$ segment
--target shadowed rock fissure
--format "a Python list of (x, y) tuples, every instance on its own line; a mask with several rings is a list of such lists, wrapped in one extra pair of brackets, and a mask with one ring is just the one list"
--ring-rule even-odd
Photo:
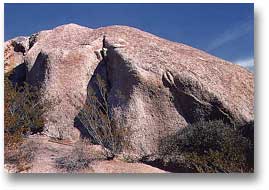
[[(87, 86), (87, 95), (86, 99), (85, 106), (89, 106), (87, 105), (91, 104), (92, 94), (88, 93), (92, 90), (94, 91), (95, 95), (99, 102), (104, 103), (100, 93), (97, 81), (97, 77), (99, 76), (104, 82), (105, 80), (105, 86), (107, 90), (107, 93), (109, 93), (110, 87), (109, 83), (107, 79), (107, 63), (103, 60), (101, 60), (98, 64)], [(93, 137), (89, 134), (90, 126), (84, 126), (81, 122), (79, 118), (79, 113), (80, 115), (84, 108), (82, 108), (82, 109), (75, 118), (74, 121), (74, 125), (80, 132), (82, 138), (89, 138), (93, 141)]]
[[(104, 81), (104, 85), (106, 89), (107, 93), (105, 99), (108, 104), (109, 117), (110, 117), (113, 127), (116, 123), (115, 119), (112, 113), (113, 108), (118, 107), (116, 106), (122, 107), (127, 104), (133, 90), (133, 86), (138, 84), (139, 82), (137, 77), (137, 73), (131, 68), (129, 64), (126, 63), (116, 51), (113, 50), (116, 48), (112, 47), (113, 48), (108, 47), (106, 51), (106, 57), (101, 51), (100, 53), (103, 58), (98, 64), (95, 70), (93, 75), (91, 77), (87, 86), (87, 94), (86, 101), (84, 106), (86, 107), (91, 104), (92, 93), (89, 93), (91, 88), (94, 91), (95, 95), (99, 102), (104, 103), (103, 98), (100, 93), (97, 80), (97, 77), (100, 77)], [(83, 107), (74, 120), (74, 125), (80, 132), (82, 138), (88, 138), (94, 142), (94, 143), (98, 144), (91, 135), (92, 130), (90, 126), (84, 126), (82, 122), (80, 121), (79, 116), (83, 112), (84, 108)], [(122, 79), (116, 72), (124, 73)], [(118, 92), (122, 93), (122, 97), (118, 97)], [(126, 82), (131, 85), (123, 85), (122, 83)], [(98, 52), (94, 54), (99, 54)], [(123, 117), (119, 119), (124, 119)]]
[(37, 41), (37, 40), (39, 33), (38, 33), (31, 35), (29, 38), (29, 50), (32, 48)]
[[(111, 87), (111, 85), (108, 79), (108, 68), (109, 61), (108, 57), (104, 54), (103, 50), (104, 50), (104, 46), (103, 48), (100, 52), (95, 52), (96, 55), (99, 60), (100, 53), (102, 56), (102, 60), (98, 63), (96, 68), (95, 68), (94, 72), (89, 81), (87, 87), (87, 94), (86, 101), (84, 107), (86, 107), (90, 105), (92, 100), (92, 94), (90, 94), (91, 90), (93, 90), (95, 94), (95, 96), (101, 104), (105, 105), (104, 101), (109, 102), (108, 101), (108, 97)], [(79, 116), (82, 113), (84, 108), (81, 109), (81, 110), (74, 119), (74, 127), (76, 127), (80, 132), (81, 139), (82, 138), (88, 138), (94, 143), (98, 144), (99, 143), (94, 141), (94, 137), (91, 136), (91, 130), (92, 132), (91, 126), (84, 126), (82, 122), (80, 121)], [(100, 77), (104, 83), (105, 84), (103, 84), (106, 89), (107, 93), (105, 99), (105, 100), (103, 98), (100, 91), (98, 84), (98, 77)], [(101, 105), (99, 109), (102, 109)], [(103, 111), (105, 110), (100, 110)]]
[[(30, 84), (27, 78), (27, 76), (35, 74), (33, 75), (38, 78), (34, 79), (40, 82), (38, 83), (42, 83), (44, 81), (45, 73), (41, 73), (41, 72), (45, 72), (47, 59), (47, 56), (40, 52), (34, 64), (34, 65), (29, 72), (27, 66), (27, 62), (24, 61), (14, 68), (11, 72), (7, 74), (10, 81), (12, 82), (13, 86), (21, 86), (26, 82)], [(27, 44), (20, 42), (26, 39), (19, 39), (20, 41), (13, 41), (12, 44), (13, 47), (15, 52), (19, 52), (23, 54), (24, 57), (30, 49), (37, 41), (38, 33), (34, 34), (29, 37), (29, 44)], [(33, 84), (31, 84), (31, 85), (35, 85)]]
[(199, 121), (200, 120), (223, 120), (224, 122), (233, 126), (235, 125), (233, 120), (229, 113), (226, 113), (221, 107), (220, 103), (216, 102), (207, 102), (200, 99), (194, 95), (186, 92), (185, 93), (184, 89), (181, 87), (185, 85), (178, 82), (178, 80), (175, 84), (174, 77), (168, 70), (167, 72), (165, 72), (162, 79), (164, 86), (169, 87), (170, 91), (173, 96), (173, 101), (176, 108), (180, 115), (182, 115), (189, 124), (191, 124)]
[(13, 87), (18, 86), (23, 86), (24, 82), (26, 81), (27, 67), (25, 62), (21, 64), (14, 68), (11, 72), (7, 74), (8, 76), (8, 78), (11, 82), (13, 86)]
[(40, 89), (46, 79), (46, 76), (50, 76), (48, 74), (49, 71), (48, 66), (48, 55), (42, 52), (40, 52), (37, 57), (33, 66), (29, 72), (28, 75), (27, 80), (30, 85), (38, 87)]
[(24, 44), (18, 43), (15, 41), (13, 41), (12, 44), (13, 48), (14, 46), (14, 50), (15, 52), (19, 52), (23, 53), (23, 56), (25, 54), (27, 50), (26, 49), (23, 45)]

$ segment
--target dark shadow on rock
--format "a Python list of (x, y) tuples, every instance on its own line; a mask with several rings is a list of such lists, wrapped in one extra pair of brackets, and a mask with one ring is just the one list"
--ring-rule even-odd
[(13, 40), (12, 45), (14, 48), (15, 53), (16, 52), (20, 52), (24, 54), (25, 54), (26, 50), (26, 49), (22, 43), (19, 43), (15, 41), (14, 42)]
[(45, 53), (40, 52), (37, 57), (33, 66), (29, 72), (28, 71), (27, 78), (27, 82), (31, 85), (40, 88), (49, 72), (48, 67), (48, 55), (44, 54)]
[[(89, 106), (91, 103), (93, 94), (90, 94), (90, 93), (92, 89), (94, 93), (99, 102), (103, 103), (103, 100), (100, 93), (97, 81), (97, 77), (99, 76), (106, 84), (105, 84), (107, 89), (109, 89), (109, 85), (107, 81), (108, 81), (107, 76), (106, 62), (103, 60), (99, 62), (95, 70), (88, 83), (87, 88), (87, 94), (86, 101), (84, 107)], [(92, 130), (88, 127), (90, 126), (84, 126), (82, 122), (80, 121), (79, 116), (83, 111), (84, 108), (81, 109), (81, 110), (74, 119), (74, 127), (78, 129), (80, 132), (81, 139), (82, 138), (87, 138), (93, 141), (93, 139), (90, 134), (89, 131)]]
[(182, 85), (183, 84), (175, 85), (176, 84), (171, 85), (166, 79), (163, 74), (162, 81), (163, 81), (163, 85), (169, 89), (173, 97), (173, 102), (179, 114), (182, 115), (189, 124), (195, 123), (201, 120), (221, 120), (225, 123), (232, 125), (233, 125), (233, 121), (231, 119), (230, 115), (222, 110), (221, 107), (221, 103), (216, 102), (216, 103), (208, 102), (200, 103), (203, 101), (198, 100), (193, 96), (186, 93), (182, 90), (180, 89)]
[(11, 72), (6, 75), (8, 75), (8, 79), (12, 82), (13, 87), (18, 86), (23, 86), (23, 85), (26, 80), (26, 78), (27, 68), (25, 63), (23, 63), (14, 68)]
[(167, 163), (165, 163), (160, 159), (155, 159), (157, 160), (150, 161), (146, 160), (142, 160), (142, 163), (149, 165), (153, 167), (155, 167), (168, 172), (177, 173), (198, 173), (198, 171), (187, 167), (182, 166), (178, 166), (175, 164), (171, 162)]
[(39, 33), (34, 33), (36, 34), (32, 34), (29, 39), (29, 50), (28, 51), (32, 48), (37, 41), (37, 40)]
[[(91, 104), (92, 94), (89, 93), (90, 89), (94, 91), (96, 97), (100, 103), (104, 103), (100, 93), (97, 81), (97, 75), (104, 81), (106, 90), (107, 88), (107, 97), (104, 97), (107, 101), (109, 109), (109, 117), (112, 117), (110, 112), (111, 107), (120, 106), (118, 105), (126, 104), (128, 97), (130, 97), (133, 90), (133, 86), (138, 85), (140, 83), (137, 71), (133, 68), (132, 68), (130, 64), (125, 62), (122, 57), (117, 54), (114, 50), (109, 49), (106, 59), (99, 62), (94, 72), (89, 81), (87, 88), (87, 95), (85, 105), (86, 106)], [(79, 120), (79, 115), (81, 112), (74, 119), (75, 126), (81, 133), (81, 137), (91, 138), (88, 131), (89, 127), (87, 130)], [(117, 93), (122, 93), (120, 95)]]
[(90, 136), (87, 130), (84, 126), (80, 120), (78, 115), (77, 115), (74, 120), (74, 127), (78, 129), (80, 132), (80, 137), (83, 138), (90, 138)]

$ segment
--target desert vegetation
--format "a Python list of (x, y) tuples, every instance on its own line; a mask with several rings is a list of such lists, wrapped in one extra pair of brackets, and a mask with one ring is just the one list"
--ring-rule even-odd
[(93, 154), (90, 154), (88, 150), (87, 150), (89, 142), (88, 140), (84, 139), (85, 140), (78, 141), (72, 149), (72, 151), (66, 156), (58, 158), (55, 160), (56, 166), (57, 168), (62, 170), (65, 172), (67, 172), (72, 173), (77, 172), (82, 169), (88, 168), (90, 163), (94, 160), (98, 158)]
[[(202, 121), (196, 123), (190, 124), (185, 128), (172, 135), (165, 138), (159, 143), (159, 167), (175, 172), (223, 172), (227, 173), (234, 172), (254, 172), (254, 138), (253, 136), (254, 122), (244, 127), (233, 127), (220, 120), (212, 121)], [(130, 139), (131, 131), (122, 124), (116, 125), (111, 116), (107, 99), (108, 93), (105, 81), (98, 74), (95, 81), (97, 90), (90, 87), (88, 90), (88, 95), (87, 104), (82, 107), (77, 107), (79, 110), (78, 118), (88, 133), (89, 140), (84, 139), (75, 144), (69, 155), (55, 159), (57, 169), (67, 172), (77, 172), (82, 169), (89, 168), (92, 161), (100, 159), (95, 154), (88, 151), (88, 145), (92, 143), (101, 145), (105, 151), (105, 156), (101, 159), (110, 159), (119, 154), (124, 146), (130, 146), (129, 137)], [(26, 83), (20, 86), (12, 83), (6, 74), (5, 79), (5, 162), (16, 165), (18, 171), (23, 171), (29, 169), (34, 158), (38, 145), (33, 143), (23, 141), (27, 136), (34, 133), (42, 132), (44, 125), (43, 113), (49, 108), (49, 103), (45, 104), (38, 98), (40, 95), (38, 90)]]
[[(127, 147), (130, 148), (130, 139), (131, 131), (128, 127), (124, 126), (122, 121), (117, 121), (117, 126), (115, 121), (113, 120), (111, 110), (109, 109), (109, 105), (107, 100), (108, 96), (108, 87), (105, 81), (101, 77), (100, 75), (97, 75), (93, 86), (88, 88), (88, 92), (87, 103), (82, 107), (84, 108), (78, 107), (76, 108), (80, 111), (77, 117), (81, 123), (83, 128), (86, 129), (88, 137), (90, 138), (92, 143), (101, 145), (105, 150), (109, 150), (110, 153), (115, 156), (116, 154), (120, 153), (123, 147)], [(83, 105), (82, 99), (78, 97), (78, 98)], [(118, 93), (120, 99), (120, 93)], [(93, 88), (95, 85), (96, 89)]]
[(9, 80), (10, 73), (5, 75), (4, 80), (5, 89), (4, 96), (4, 133), (5, 155), (5, 163), (12, 163), (18, 166), (21, 170), (23, 167), (23, 165), (27, 165), (33, 160), (34, 156), (34, 150), (36, 150), (36, 147), (30, 143), (26, 143), (24, 139), (31, 134), (36, 133), (42, 132), (44, 126), (44, 122), (43, 113), (49, 108), (49, 104), (44, 104), (39, 98), (39, 91), (35, 88), (26, 83), (20, 85), (13, 83)]
[[(102, 168), (105, 164), (117, 167), (116, 161), (122, 161), (123, 165), (137, 165), (129, 162), (143, 162), (141, 164), (149, 164), (171, 172), (254, 172), (254, 75), (246, 69), (187, 45), (160, 38), (142, 30), (127, 26), (108, 26), (94, 29), (74, 24), (66, 24), (49, 30), (39, 32), (27, 37), (16, 37), (5, 42), (4, 62), (5, 70), (4, 124), (5, 146), (5, 163), (17, 164), (24, 163), (17, 171), (22, 171), (33, 164), (29, 172), (81, 172), (84, 168), (90, 170), (97, 162), (100, 170), (92, 169), (96, 171), (116, 171)], [(103, 157), (106, 161), (96, 161), (95, 153), (91, 152), (91, 147), (97, 147), (105, 153)], [(29, 141), (40, 143), (37, 148), (26, 145)], [(239, 126), (231, 126), (226, 123), (237, 123)], [(107, 50), (106, 56), (101, 54), (101, 50)], [(87, 143), (79, 141), (83, 138), (88, 139)]]
[[(229, 173), (234, 172), (253, 172), (254, 168), (254, 144), (250, 137), (242, 133), (242, 128), (232, 127), (220, 120), (216, 120), (214, 121), (200, 121), (193, 124), (189, 124), (189, 126), (179, 131), (174, 135), (168, 137), (162, 140), (160, 144), (160, 149), (161, 161), (163, 165), (173, 171), (180, 172), (208, 172), (206, 173), (219, 172)], [(254, 128), (253, 123), (252, 126), (247, 126)]]
[(5, 163), (11, 164), (11, 165), (15, 166), (14, 171), (18, 172), (22, 172), (31, 169), (33, 160), (35, 159), (36, 153), (39, 147), (39, 146), (37, 143), (30, 140), (28, 141), (23, 141), (13, 149), (7, 149), (5, 146)]
[(42, 101), (40, 98), (41, 97), (40, 92), (36, 87), (32, 86), (25, 82), (19, 86), (17, 83), (12, 83), (9, 79), (10, 74), (6, 74), (4, 79), (5, 81), (5, 93), (4, 97), (5, 103), (5, 133), (7, 138), (5, 142), (9, 143), (9, 137), (11, 138), (10, 140), (16, 142), (20, 140), (23, 136), (26, 136), (32, 133), (42, 132), (44, 125), (44, 119), (43, 115), (50, 107), (50, 103)]
[[(226, 173), (235, 172), (254, 172), (254, 122), (244, 127), (231, 126), (220, 120), (210, 121), (200, 121), (189, 125), (176, 133), (161, 140), (159, 144), (159, 155), (158, 166), (163, 169), (175, 172), (222, 172)], [(75, 144), (70, 154), (56, 159), (55, 162), (57, 168), (65, 172), (77, 172), (86, 168), (90, 168), (90, 164), (95, 160), (102, 159), (110, 159), (121, 152), (124, 146), (130, 147), (130, 140), (131, 131), (119, 121), (115, 122), (112, 118), (112, 114), (107, 100), (108, 96), (108, 88), (106, 82), (97, 74), (95, 82), (96, 90), (92, 87), (88, 88), (88, 92), (87, 103), (82, 108), (77, 106), (79, 113), (77, 117), (88, 135), (89, 140), (83, 139)], [(8, 75), (5, 75), (5, 127), (4, 131), (5, 137), (5, 163), (13, 164), (17, 167), (17, 171), (23, 171), (29, 169), (34, 158), (38, 145), (24, 140), (30, 134), (42, 132), (44, 125), (44, 120), (43, 116), (45, 112), (50, 106), (49, 102), (43, 103), (39, 98), (41, 93), (35, 88), (26, 83), (21, 85), (13, 84), (9, 79)], [(95, 153), (88, 150), (89, 145), (93, 143), (101, 145), (105, 153), (104, 157), (100, 158)]]

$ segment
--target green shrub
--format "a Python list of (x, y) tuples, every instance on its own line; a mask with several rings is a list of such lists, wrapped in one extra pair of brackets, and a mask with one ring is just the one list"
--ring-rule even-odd
[(253, 146), (247, 138), (243, 137), (239, 131), (222, 122), (222, 121), (217, 120), (215, 121), (202, 121), (192, 124), (185, 128), (179, 131), (174, 135), (168, 137), (162, 140), (160, 144), (160, 155), (165, 165), (173, 165), (178, 168), (185, 168), (185, 171), (192, 172), (251, 172), (254, 170), (250, 166), (249, 160), (247, 156), (250, 152)]

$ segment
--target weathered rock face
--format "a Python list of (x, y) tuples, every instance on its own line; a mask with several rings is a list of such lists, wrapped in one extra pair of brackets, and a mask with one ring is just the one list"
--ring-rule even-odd
[[(35, 41), (25, 57), (25, 61), (28, 68), (27, 81), (31, 84), (39, 86), (44, 94), (44, 98), (54, 105), (51, 110), (47, 114), (47, 127), (48, 135), (51, 136), (61, 138), (69, 138), (75, 140), (79, 138), (80, 133), (74, 126), (74, 119), (77, 114), (77, 110), (73, 104), (80, 106), (86, 99), (87, 91), (87, 85), (99, 61), (96, 57), (94, 50), (100, 48), (100, 43), (96, 43), (92, 42), (92, 46), (88, 46), (82, 45), (89, 35), (91, 31), (91, 29), (72, 24), (71, 25), (61, 26), (49, 31), (44, 31), (35, 36)], [(77, 102), (77, 95), (80, 95), (82, 102)]]
[[(113, 118), (132, 130), (132, 153), (139, 158), (156, 154), (159, 140), (183, 127), (200, 119), (222, 119), (229, 123), (242, 126), (254, 120), (254, 75), (243, 68), (186, 45), (165, 40), (140, 30), (124, 26), (115, 26), (100, 28), (94, 30), (73, 24), (58, 27), (52, 30), (42, 32), (29, 38), (29, 44), (24, 61), (28, 68), (27, 80), (32, 84), (40, 86), (44, 94), (44, 98), (52, 100), (57, 96), (61, 101), (48, 114), (47, 130), (49, 135), (54, 136), (70, 137), (76, 139), (79, 133), (73, 126), (73, 121), (77, 111), (70, 103), (70, 98), (78, 104), (75, 94), (82, 94), (85, 100), (87, 95), (87, 86), (98, 66), (101, 58), (95, 53), (102, 48), (102, 36), (106, 34), (107, 59), (105, 68), (106, 72), (100, 73), (109, 82), (108, 97), (109, 107)], [(122, 96), (118, 97), (119, 92)]]
[[(135, 145), (139, 154), (149, 155), (156, 152), (158, 140), (182, 127), (185, 127), (187, 123), (192, 123), (202, 119), (222, 119), (232, 124), (241, 125), (245, 125), (254, 119), (253, 111), (254, 103), (254, 79), (253, 74), (241, 67), (215, 57), (204, 52), (185, 45), (168, 41), (147, 33), (128, 27), (115, 26), (98, 30), (104, 30), (108, 37), (107, 42), (109, 48), (108, 53), (109, 62), (108, 66), (109, 80), (111, 84), (111, 90), (109, 95), (109, 99), (115, 118), (124, 116), (126, 126), (130, 126), (136, 132), (133, 136)], [(119, 103), (116, 95), (116, 91), (120, 91), (126, 99)]]
[(4, 48), (4, 67), (5, 73), (7, 73), (20, 64), (23, 63), (23, 58), (25, 54), (25, 52), (28, 48), (28, 44), (29, 42), (27, 37), (24, 37), (20, 36), (22, 37), (17, 37), (13, 39), (6, 42), (5, 41)]
[[(72, 105), (75, 104), (78, 106), (86, 100), (88, 82), (96, 67), (99, 61), (96, 57), (94, 50), (100, 48), (102, 44), (93, 42), (91, 46), (82, 45), (89, 35), (91, 31), (91, 29), (73, 24), (67, 25), (58, 27), (52, 30), (42, 31), (27, 38), (28, 42), (21, 54), (22, 58), (15, 61), (15, 66), (24, 64), (27, 68), (25, 75), (25, 80), (32, 85), (37, 86), (42, 91), (43, 97), (48, 103), (52, 105), (49, 112), (46, 113), (46, 131), (49, 136), (60, 138), (68, 138), (74, 140), (78, 140), (80, 133), (74, 126), (74, 119), (77, 114), (77, 109)], [(77, 102), (75, 95), (82, 95), (82, 102)], [(17, 42), (17, 38), (6, 43), (12, 43)], [(22, 71), (19, 75), (23, 75)], [(14, 52), (16, 48), (14, 47)]]

